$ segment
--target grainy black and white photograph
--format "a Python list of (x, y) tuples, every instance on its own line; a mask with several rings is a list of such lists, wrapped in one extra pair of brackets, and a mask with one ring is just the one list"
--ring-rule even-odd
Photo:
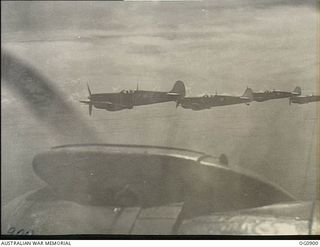
[(200, 0), (128, 1), (1, 1), (1, 235), (6, 236), (128, 236), (216, 236), (300, 236), (320, 234), (319, 173), (319, 118), (320, 84), (319, 79), (320, 9), (319, 0)]

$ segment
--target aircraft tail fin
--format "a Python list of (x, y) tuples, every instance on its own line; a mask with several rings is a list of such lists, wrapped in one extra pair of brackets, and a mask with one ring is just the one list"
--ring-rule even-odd
[(173, 87), (171, 91), (170, 90), (169, 94), (176, 95), (177, 95), (183, 98), (184, 96), (185, 98), (186, 92), (186, 91), (184, 83), (181, 81), (176, 81), (176, 82)]
[(297, 95), (301, 95), (302, 91), (300, 87), (298, 85), (292, 92), (292, 94)]
[(251, 100), (249, 101), (253, 101), (253, 92), (251, 88), (247, 87), (243, 95), (242, 96), (243, 98), (247, 98)]

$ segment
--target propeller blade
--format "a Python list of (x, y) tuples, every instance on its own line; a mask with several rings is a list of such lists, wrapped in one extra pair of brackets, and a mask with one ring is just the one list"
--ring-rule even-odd
[(91, 96), (91, 91), (88, 83), (87, 86), (87, 87), (90, 98)]
[(92, 105), (93, 104), (89, 103), (89, 114), (91, 117), (92, 113)]
[[(93, 142), (98, 142), (100, 139), (97, 133), (83, 118), (66, 99), (56, 87), (57, 83), (48, 79), (48, 77), (42, 74), (32, 66), (4, 49), (1, 49), (1, 68), (3, 69), (1, 75), (1, 83), (10, 90), (12, 90), (23, 103), (26, 111), (28, 109), (33, 115), (34, 119), (41, 123), (53, 133), (56, 133), (55, 137), (58, 142), (69, 142), (68, 136), (72, 136), (75, 142), (87, 142), (89, 136)], [(57, 115), (58, 113), (59, 117), (52, 117)], [(70, 121), (71, 118), (75, 121)]]

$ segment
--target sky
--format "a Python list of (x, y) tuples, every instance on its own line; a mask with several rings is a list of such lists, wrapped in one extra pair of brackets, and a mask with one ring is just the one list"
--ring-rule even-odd
[[(241, 96), (248, 85), (255, 91), (275, 89), (290, 91), (300, 85), (304, 93), (317, 93), (319, 88), (319, 30), (319, 1), (255, 1), (251, 0), (227, 1), (218, 0), (193, 2), (50, 2), (23, 1), (19, 2), (1, 2), (2, 49), (43, 75), (77, 115), (77, 121), (67, 114), (56, 113), (49, 117), (52, 123), (65, 122), (68, 127), (54, 128), (41, 121), (8, 84), (2, 82), (2, 168), (3, 198), (7, 201), (31, 189), (37, 188), (43, 184), (33, 173), (31, 165), (33, 156), (55, 145), (83, 142), (105, 142), (171, 146), (192, 149), (213, 154), (227, 153), (232, 166), (239, 166), (261, 175), (285, 188), (299, 199), (311, 199), (316, 197), (316, 174), (317, 169), (316, 146), (319, 118), (317, 114), (318, 104), (298, 105), (289, 105), (287, 100), (279, 100), (262, 103), (255, 102), (249, 106), (241, 105), (215, 108), (198, 112), (176, 108), (174, 103), (137, 107), (130, 111), (110, 112), (94, 109), (93, 116), (89, 118), (87, 107), (77, 101), (89, 96), (85, 84), (89, 83), (92, 92), (115, 92), (125, 89), (135, 89), (138, 83), (140, 89), (169, 91), (177, 79), (185, 82), (188, 96), (194, 96), (217, 92)], [(94, 136), (87, 132), (77, 135), (70, 134), (70, 128), (80, 122), (93, 130)]]

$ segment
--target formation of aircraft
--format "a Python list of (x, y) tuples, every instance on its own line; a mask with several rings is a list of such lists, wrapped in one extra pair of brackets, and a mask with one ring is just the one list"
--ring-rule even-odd
[[(72, 145), (57, 146), (35, 155), (32, 162), (33, 173), (43, 180), (40, 187), (27, 192), (13, 199), (4, 206), (1, 216), (1, 236), (16, 235), (72, 236), (76, 234), (91, 236), (95, 234), (100, 237), (105, 233), (113, 239), (116, 233), (123, 238), (126, 234), (145, 235), (224, 235), (279, 235), (283, 236), (294, 235), (320, 235), (319, 200), (306, 201), (298, 200), (274, 183), (232, 164), (228, 165), (228, 160), (225, 155), (215, 156), (202, 152), (179, 148), (140, 145), (88, 143), (79, 142)], [(25, 63), (4, 52), (0, 60), (6, 69), (3, 76), (5, 82), (26, 104), (33, 111), (35, 118), (50, 130), (55, 126), (57, 133), (78, 129), (85, 130), (87, 126), (85, 121), (65, 103), (63, 98), (47, 79)], [(299, 96), (290, 97), (291, 103), (305, 103), (319, 100), (319, 96)], [(59, 112), (62, 108), (66, 114), (60, 114), (59, 123), (51, 117), (51, 113)], [(62, 115), (68, 115), (77, 121), (70, 121)], [(91, 134), (95, 135), (95, 129), (91, 128)], [(26, 75), (30, 80), (26, 83)], [(94, 105), (94, 100), (88, 104)], [(75, 137), (77, 132), (72, 132)]]
[(176, 102), (176, 107), (180, 106), (186, 109), (191, 109), (195, 111), (201, 111), (199, 110), (209, 109), (213, 107), (240, 104), (244, 104), (249, 105), (252, 101), (261, 102), (277, 99), (289, 98), (289, 104), (293, 103), (302, 104), (313, 102), (320, 101), (320, 96), (316, 95), (311, 95), (301, 96), (301, 88), (297, 86), (293, 91), (267, 90), (263, 92), (255, 92), (250, 88), (248, 86), (242, 96), (236, 96), (221, 94), (199, 96), (197, 97), (186, 97), (186, 92), (184, 83), (179, 80), (174, 85), (171, 91), (167, 92), (138, 90), (138, 86), (136, 90), (123, 90), (117, 93), (106, 93), (92, 94), (88, 85), (88, 89), (89, 95), (87, 100), (81, 100), (80, 102), (89, 105), (89, 115), (92, 115), (92, 107), (103, 109), (110, 111), (117, 111), (125, 109), (131, 109), (135, 106), (139, 106), (173, 101)]
[(171, 91), (167, 92), (151, 91), (139, 90), (137, 85), (137, 90), (123, 90), (117, 93), (106, 93), (92, 94), (88, 84), (88, 94), (89, 92), (88, 100), (81, 100), (80, 103), (88, 104), (89, 108), (89, 115), (93, 114), (92, 113), (92, 106), (98, 109), (104, 109), (110, 111), (117, 111), (125, 109), (131, 109), (135, 106), (147, 105), (152, 104), (172, 101), (176, 101), (185, 96), (186, 92), (184, 84), (182, 81), (176, 81)]

